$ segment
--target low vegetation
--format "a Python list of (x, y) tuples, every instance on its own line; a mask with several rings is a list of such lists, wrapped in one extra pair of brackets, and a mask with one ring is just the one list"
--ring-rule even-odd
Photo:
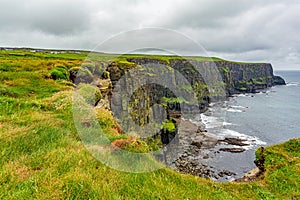
[[(261, 179), (246, 183), (217, 183), (213, 181), (190, 175), (184, 175), (166, 168), (154, 172), (134, 174), (117, 171), (96, 160), (85, 148), (75, 128), (72, 112), (72, 95), (74, 88), (74, 84), (70, 82), (65, 72), (70, 72), (72, 68), (80, 67), (87, 53), (77, 54), (66, 53), (64, 54), (36, 53), (20, 51), (0, 51), (0, 192), (0, 199), (300, 199), (300, 139), (295, 139), (279, 145), (268, 147), (257, 153), (257, 158), (264, 158), (264, 171), (261, 175)], [(132, 136), (128, 137), (124, 135), (108, 110), (100, 108), (97, 112), (97, 119), (111, 141), (125, 142), (124, 148), (131, 151), (147, 152), (158, 147), (150, 147), (147, 143)], [(87, 98), (91, 104), (102, 98), (101, 94)], [(168, 121), (164, 124), (166, 129), (174, 130), (174, 124)], [(94, 89), (82, 85), (82, 95), (87, 90)], [(104, 60), (110, 56), (104, 55)]]

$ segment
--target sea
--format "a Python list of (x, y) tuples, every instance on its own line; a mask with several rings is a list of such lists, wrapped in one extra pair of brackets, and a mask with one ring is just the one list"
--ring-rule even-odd
[(255, 155), (255, 150), (260, 146), (266, 146), (281, 143), (291, 139), (300, 137), (300, 71), (275, 71), (275, 74), (284, 78), (287, 84), (282, 86), (275, 86), (254, 94), (241, 94), (230, 97), (227, 101), (211, 104), (207, 112), (201, 114), (198, 118), (194, 119), (194, 123), (203, 123), (207, 131), (207, 135), (221, 139), (227, 137), (245, 139), (248, 146), (239, 147), (247, 150), (240, 153), (234, 153), (224, 152), (217, 154), (214, 158), (207, 160), (208, 164), (220, 169), (228, 170), (237, 174), (224, 181), (230, 181), (241, 176), (250, 170), (256, 167), (254, 163)]

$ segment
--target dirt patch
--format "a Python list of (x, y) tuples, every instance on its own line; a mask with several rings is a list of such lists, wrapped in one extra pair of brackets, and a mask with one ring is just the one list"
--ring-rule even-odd
[(31, 173), (30, 174), (30, 169), (26, 166), (17, 166), (15, 169), (15, 173), (19, 178), (20, 179), (22, 180), (27, 179), (29, 178)]

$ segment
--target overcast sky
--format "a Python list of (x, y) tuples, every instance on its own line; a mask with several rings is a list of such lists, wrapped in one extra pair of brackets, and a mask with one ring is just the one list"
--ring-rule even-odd
[[(271, 62), (275, 69), (300, 69), (300, 1), (296, 0), (46, 0), (0, 0), (0, 46), (75, 49), (83, 49), (92, 50), (99, 43), (121, 32), (148, 27), (159, 27), (177, 31), (195, 40), (205, 48), (210, 56), (217, 56), (227, 59), (242, 61), (256, 61)], [(191, 54), (195, 53), (193, 48), (188, 47), (174, 38), (170, 37), (168, 42), (177, 48), (181, 48)], [(164, 37), (156, 37), (153, 43), (160, 44)]]

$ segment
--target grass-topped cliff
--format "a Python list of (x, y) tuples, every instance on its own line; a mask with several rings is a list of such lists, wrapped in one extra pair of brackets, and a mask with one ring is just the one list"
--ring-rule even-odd
[[(264, 160), (263, 167), (264, 171), (258, 180), (246, 183), (218, 183), (198, 177), (178, 173), (166, 168), (154, 172), (137, 174), (120, 172), (109, 168), (95, 159), (85, 148), (78, 135), (75, 127), (72, 112), (72, 92), (75, 86), (71, 79), (77, 69), (81, 67), (88, 52), (57, 52), (34, 52), (18, 50), (16, 51), (0, 51), (0, 199), (202, 199), (300, 199), (299, 182), (300, 166), (300, 139), (295, 139), (280, 145), (272, 146), (257, 152), (257, 159)], [(157, 148), (135, 138), (127, 138), (122, 131), (108, 110), (104, 107), (96, 108), (99, 124), (112, 141), (131, 141), (123, 147), (131, 151), (136, 148), (142, 152)], [(96, 90), (98, 95), (88, 99), (91, 105), (98, 101), (106, 105), (104, 100), (109, 83), (103, 81), (96, 89), (82, 84), (80, 91), (84, 96), (86, 91)], [(87, 71), (82, 78), (86, 80), (94, 78), (94, 74), (100, 73), (103, 80), (107, 80), (113, 74), (103, 72), (107, 70), (86, 63), (84, 66)], [(164, 129), (174, 129), (173, 124), (169, 121), (165, 123)], [(107, 62), (115, 56), (103, 54), (103, 61)], [(82, 125), (88, 126), (87, 122)]]

